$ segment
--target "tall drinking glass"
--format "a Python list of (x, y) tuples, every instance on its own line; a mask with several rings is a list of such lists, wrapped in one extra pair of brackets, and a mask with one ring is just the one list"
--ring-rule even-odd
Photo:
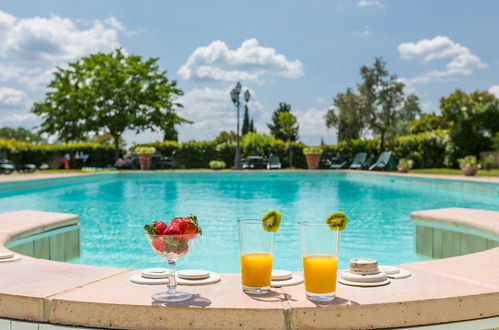
[(307, 298), (313, 301), (329, 301), (335, 298), (337, 275), (338, 254), (339, 232), (331, 230), (328, 224), (323, 221), (304, 221), (299, 223), (303, 265), (306, 294)]
[(240, 256), (242, 280), (242, 287), (244, 292), (251, 294), (266, 294), (270, 289), (273, 257), (275, 232), (268, 232), (263, 229), (261, 219), (239, 219), (238, 223), (240, 243)]

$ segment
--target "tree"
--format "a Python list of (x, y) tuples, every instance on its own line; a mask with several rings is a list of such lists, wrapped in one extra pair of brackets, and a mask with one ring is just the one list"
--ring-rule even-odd
[(290, 143), (293, 138), (297, 138), (298, 136), (299, 125), (297, 124), (297, 120), (295, 116), (290, 112), (281, 112), (278, 117), (278, 121), (280, 128), (280, 133), (284, 138), (286, 142), (289, 153), (289, 163), (292, 168), (292, 150), (290, 147)]
[(31, 131), (21, 127), (15, 128), (6, 127), (2, 127), (0, 130), (0, 138), (9, 139), (20, 141), (29, 142), (36, 144), (48, 142), (41, 135), (31, 132)]
[(325, 117), (327, 127), (330, 128), (334, 127), (338, 129), (337, 137), (338, 141), (347, 141), (360, 138), (362, 131), (366, 125), (364, 118), (364, 101), (362, 96), (353, 92), (352, 88), (347, 88), (346, 93), (338, 93), (333, 100), (334, 107), (328, 110)]
[(253, 119), (251, 119), (250, 124), (250, 126), (249, 131), (255, 133), (256, 133), (256, 130), (254, 126), (254, 122)]
[(48, 85), (49, 90), (45, 95), (45, 100), (33, 105), (32, 112), (42, 117), (40, 132), (57, 135), (61, 141), (76, 141), (84, 138), (90, 134), (98, 135), (104, 133), (110, 134), (113, 138), (115, 149), (115, 160), (119, 155), (119, 141), (124, 131), (130, 129), (139, 132), (160, 127), (158, 120), (170, 120), (165, 114), (174, 112), (174, 97), (184, 93), (176, 87), (176, 81), (169, 81), (166, 75), (166, 71), (160, 71), (157, 64), (158, 58), (143, 60), (141, 56), (133, 55), (126, 55), (120, 48), (110, 53), (97, 53), (68, 64), (67, 68), (58, 67), (52, 80)]
[(250, 124), (251, 124), (248, 111), (248, 107), (249, 106), (245, 105), (244, 115), (243, 117), (242, 132), (241, 130), (242, 135), (244, 135), (251, 131), (251, 129)]
[(181, 117), (176, 113), (170, 109), (165, 109), (165, 111), (159, 111), (155, 112), (152, 116), (152, 122), (154, 127), (163, 132), (163, 141), (174, 141), (178, 142), (178, 132), (175, 126), (186, 124), (192, 124), (193, 122), (189, 120), (185, 119)]
[(425, 114), (421, 115), (418, 119), (413, 120), (407, 125), (407, 129), (408, 133), (412, 134), (416, 134), (440, 129), (446, 129), (448, 126), (446, 121), (444, 117), (435, 114), (434, 112), (430, 114)]
[(492, 147), (492, 138), (499, 130), (499, 100), (493, 95), (487, 92), (475, 92), (468, 94), (460, 90), (457, 90), (447, 97), (441, 98), (440, 103), (442, 114), (449, 125), (449, 135), (456, 149), (456, 157), (461, 157), (469, 155), (479, 156), (480, 151), (487, 150)]
[[(267, 124), (267, 125), (270, 130), (271, 134), (275, 136), (275, 138), (281, 140), (285, 141), (287, 137), (282, 135), (281, 129), (279, 121), (279, 114), (285, 112), (290, 113), (291, 111), (291, 105), (288, 104), (284, 102), (280, 102), (282, 103), (279, 103), (279, 107), (273, 112), (272, 118), (272, 122)], [(291, 138), (291, 141), (296, 141), (298, 137), (296, 136), (295, 136)]]
[(379, 136), (381, 143), (381, 150), (384, 150), (387, 137), (392, 137), (397, 131), (397, 123), (401, 120), (405, 121), (415, 119), (415, 114), (420, 113), (417, 95), (409, 95), (406, 99), (404, 93), (404, 84), (398, 80), (396, 75), (390, 75), (386, 68), (386, 63), (380, 58), (376, 58), (372, 67), (362, 66), (360, 71), (363, 82), (358, 85), (358, 90), (364, 101), (363, 114), (373, 134)]
[(229, 131), (221, 131), (217, 137), (213, 140), (218, 144), (225, 143), (236, 143), (236, 133), (233, 131), (227, 132)]

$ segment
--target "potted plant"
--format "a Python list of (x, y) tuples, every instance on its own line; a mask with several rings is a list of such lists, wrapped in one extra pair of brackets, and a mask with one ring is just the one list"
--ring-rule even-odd
[(476, 157), (471, 155), (470, 155), (458, 160), (460, 167), (463, 172), (464, 176), (474, 176), (476, 173), (481, 167), (478, 163)]
[(398, 163), (397, 167), (398, 171), (402, 173), (406, 173), (412, 168), (413, 164), (413, 160), (411, 159), (401, 158)]
[(140, 169), (143, 170), (150, 170), (151, 168), (152, 158), (152, 154), (157, 150), (153, 147), (140, 146), (140, 147), (135, 148), (135, 152), (137, 153), (140, 165)]
[(226, 166), (225, 162), (223, 161), (222, 161), (213, 160), (209, 162), (209, 167), (214, 170), (221, 170), (225, 168)]
[(306, 158), (308, 169), (310, 169), (314, 170), (319, 168), (319, 164), (321, 156), (321, 155), (323, 151), (320, 147), (307, 147), (303, 149), (303, 152)]

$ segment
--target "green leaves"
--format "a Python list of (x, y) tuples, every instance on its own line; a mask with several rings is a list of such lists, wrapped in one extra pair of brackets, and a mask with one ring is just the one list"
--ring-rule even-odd
[(44, 101), (34, 104), (32, 112), (39, 115), (43, 121), (40, 127), (41, 132), (57, 135), (61, 141), (75, 141), (85, 139), (89, 134), (109, 133), (115, 141), (115, 147), (119, 146), (119, 138), (126, 129), (131, 129), (138, 132), (148, 129), (164, 129), (187, 121), (175, 114), (175, 108), (182, 105), (175, 103), (175, 97), (184, 93), (176, 87), (176, 81), (169, 81), (166, 75), (166, 71), (160, 71), (155, 58), (144, 60), (139, 55), (125, 55), (120, 48), (111, 53), (97, 53), (68, 64), (67, 68), (58, 68), (51, 82)]

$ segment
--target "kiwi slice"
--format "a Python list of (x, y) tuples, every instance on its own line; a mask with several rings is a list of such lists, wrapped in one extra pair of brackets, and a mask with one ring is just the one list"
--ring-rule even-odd
[(326, 218), (326, 222), (329, 226), (331, 230), (336, 231), (338, 230), (341, 231), (347, 226), (348, 221), (348, 217), (342, 212), (333, 212)]
[(268, 212), (262, 217), (262, 225), (265, 231), (270, 232), (276, 232), (278, 229), (280, 225), (281, 221), (281, 215), (280, 211), (272, 210)]

